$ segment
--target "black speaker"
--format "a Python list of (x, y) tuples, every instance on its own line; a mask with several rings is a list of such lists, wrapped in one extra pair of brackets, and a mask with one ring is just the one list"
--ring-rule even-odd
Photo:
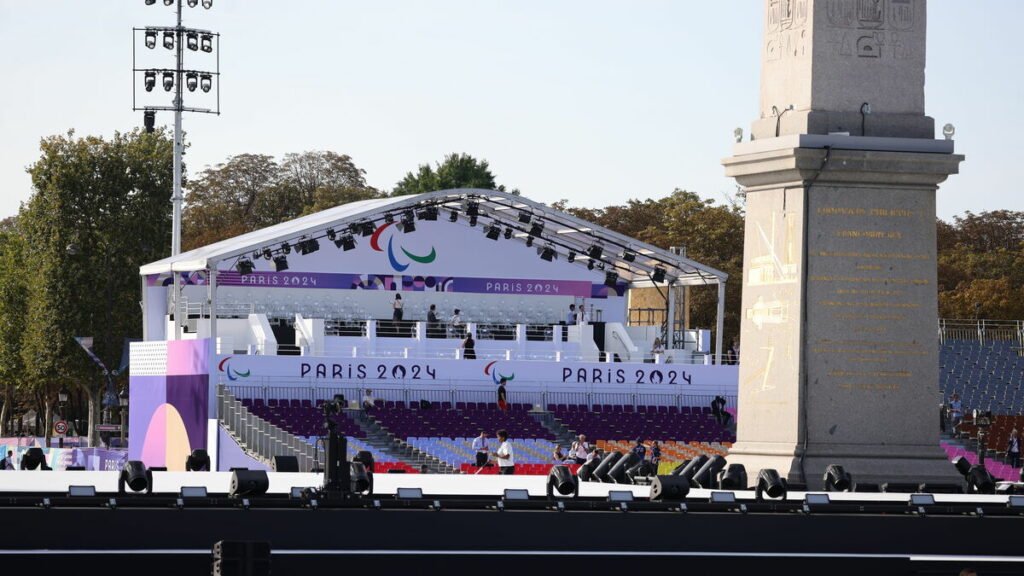
[(726, 459), (719, 455), (715, 455), (707, 460), (701, 468), (695, 472), (691, 480), (691, 484), (698, 488), (709, 489), (714, 488), (713, 484), (717, 480), (719, 471), (725, 467)]
[(269, 542), (239, 541), (232, 541), (222, 540), (214, 544), (212, 552), (213, 563), (211, 573), (215, 576), (268, 576), (271, 572), (271, 551)]
[(266, 471), (260, 470), (237, 470), (232, 473), (229, 491), (229, 496), (234, 497), (257, 496), (265, 494), (269, 487), (269, 480)]
[(649, 499), (652, 501), (681, 501), (685, 499), (690, 489), (690, 484), (688, 480), (678, 475), (658, 475), (653, 480), (651, 486)]
[(282, 455), (275, 455), (273, 458), (273, 468), (275, 472), (299, 472), (298, 458), (296, 456)]
[(622, 454), (618, 452), (612, 451), (607, 454), (593, 472), (593, 479), (602, 482), (610, 482), (614, 481), (608, 476), (608, 473), (617, 461), (621, 458)]
[(639, 456), (635, 453), (631, 452), (627, 452), (620, 457), (609, 470), (607, 476), (615, 483), (619, 484), (632, 483), (627, 481), (626, 471), (640, 462)]

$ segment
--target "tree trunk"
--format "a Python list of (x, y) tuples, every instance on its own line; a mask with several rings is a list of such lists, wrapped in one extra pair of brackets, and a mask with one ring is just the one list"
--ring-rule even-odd
[(94, 429), (99, 422), (99, 411), (100, 399), (99, 395), (95, 389), (86, 387), (85, 389), (88, 399), (88, 421), (86, 434), (88, 438), (88, 447), (95, 447), (99, 445), (99, 441), (98, 432)]
[(44, 439), (44, 446), (49, 447), (50, 445), (52, 425), (52, 404), (48, 399), (44, 399), (44, 429), (43, 433)]

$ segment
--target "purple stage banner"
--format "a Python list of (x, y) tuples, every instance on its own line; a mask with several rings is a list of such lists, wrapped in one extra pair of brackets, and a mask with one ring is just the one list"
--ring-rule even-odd
[[(607, 298), (609, 290), (607, 286), (593, 284), (587, 281), (491, 278), (468, 278), (371, 274), (321, 273), (255, 271), (245, 276), (233, 271), (220, 271), (217, 276), (218, 286), (247, 286), (263, 288), (317, 288), (326, 289), (426, 291), (514, 295), (550, 295), (589, 298)], [(147, 275), (147, 286), (169, 285), (173, 282), (169, 275)], [(205, 284), (206, 276), (182, 275), (182, 284)], [(615, 292), (621, 295), (626, 285), (615, 287)]]

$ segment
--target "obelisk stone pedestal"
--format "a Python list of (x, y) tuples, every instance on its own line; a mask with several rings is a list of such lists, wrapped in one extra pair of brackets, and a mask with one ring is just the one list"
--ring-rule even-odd
[[(953, 483), (962, 481), (939, 446), (935, 196), (938, 184), (957, 171), (963, 157), (953, 154), (953, 141), (932, 139), (933, 122), (923, 114), (924, 0), (873, 2), (767, 0), (766, 36), (761, 119), (754, 124), (753, 141), (737, 144), (725, 170), (746, 189), (746, 214), (737, 441), (729, 453), (729, 463), (743, 463), (752, 479), (761, 468), (773, 468), (788, 479), (819, 490), (826, 465), (840, 464), (859, 482)], [(837, 37), (879, 42), (879, 50), (846, 54), (832, 41)], [(774, 54), (772, 43), (788, 36), (802, 38), (794, 50)], [(858, 120), (855, 131), (846, 129), (848, 117)], [(898, 37), (900, 50), (891, 50)]]

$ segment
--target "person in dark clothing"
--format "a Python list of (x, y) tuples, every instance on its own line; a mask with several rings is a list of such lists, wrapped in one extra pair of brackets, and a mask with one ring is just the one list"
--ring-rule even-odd
[(720, 395), (715, 397), (711, 404), (711, 410), (716, 422), (723, 426), (727, 426), (732, 416), (725, 410), (726, 400)]
[(463, 342), (463, 359), (476, 359), (475, 346), (475, 341), (471, 332), (468, 332), (467, 336)]
[(635, 445), (632, 449), (632, 452), (638, 456), (639, 462), (643, 462), (646, 459), (647, 449), (644, 445), (641, 439), (637, 438)]
[(431, 304), (427, 314), (427, 324), (426, 329), (428, 338), (435, 338), (440, 337), (438, 328), (439, 320), (436, 311), (436, 305)]
[(1007, 463), (1014, 468), (1020, 468), (1021, 464), (1022, 442), (1017, 429), (1015, 427), (1009, 436), (1007, 446), (1006, 453)]
[(506, 391), (505, 385), (507, 381), (507, 378), (502, 377), (499, 382), (497, 393), (497, 402), (499, 409), (506, 411), (510, 408), (507, 402)]

